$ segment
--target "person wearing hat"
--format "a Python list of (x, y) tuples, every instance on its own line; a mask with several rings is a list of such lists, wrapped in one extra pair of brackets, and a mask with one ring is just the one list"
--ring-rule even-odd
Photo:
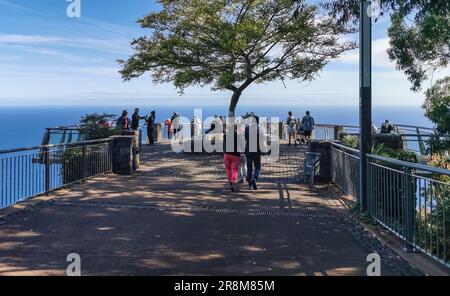
[(146, 120), (147, 128), (148, 144), (150, 145), (154, 145), (154, 126), (156, 115), (155, 111), (151, 111), (150, 115)]

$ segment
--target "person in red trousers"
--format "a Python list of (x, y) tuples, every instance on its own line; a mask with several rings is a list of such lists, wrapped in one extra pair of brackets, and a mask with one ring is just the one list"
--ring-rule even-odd
[[(238, 151), (238, 139), (236, 127), (235, 125), (234, 128), (228, 129), (224, 135), (223, 141), (224, 149), (224, 161), (229, 187), (232, 192), (236, 192), (238, 189), (236, 185), (238, 181), (238, 170), (240, 163), (240, 158), (241, 152)], [(228, 139), (234, 143), (229, 142), (227, 146), (227, 138), (232, 137), (234, 139)]]

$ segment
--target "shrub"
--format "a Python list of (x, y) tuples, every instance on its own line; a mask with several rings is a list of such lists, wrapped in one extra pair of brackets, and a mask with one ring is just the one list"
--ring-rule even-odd
[(350, 148), (355, 149), (359, 149), (359, 137), (355, 135), (347, 135), (343, 137), (343, 145)]

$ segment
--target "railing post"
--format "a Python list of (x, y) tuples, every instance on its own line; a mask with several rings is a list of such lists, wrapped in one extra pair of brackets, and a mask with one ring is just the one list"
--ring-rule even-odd
[(86, 160), (87, 149), (86, 145), (82, 145), (82, 176), (82, 180), (86, 179), (87, 175), (86, 169), (87, 171)]
[(50, 151), (49, 147), (45, 147), (43, 150), (44, 161), (45, 169), (45, 191), (46, 195), (49, 195), (51, 187), (50, 178), (51, 178), (50, 169)]
[[(378, 188), (373, 188), (373, 179), (371, 167), (371, 163), (372, 159), (368, 158), (366, 163), (366, 167), (367, 181), (368, 190), (366, 190), (367, 194), (366, 205), (366, 209), (369, 215), (372, 215), (372, 211), (373, 207), (372, 208), (373, 202), (373, 192), (374, 190), (378, 190)], [(360, 194), (362, 190), (358, 190), (358, 194)], [(358, 200), (360, 200), (359, 197)]]
[(415, 209), (415, 204), (414, 200), (415, 196), (413, 188), (414, 184), (413, 182), (414, 178), (412, 176), (412, 169), (405, 166), (403, 170), (404, 178), (404, 195), (403, 208), (404, 224), (406, 245), (405, 246), (405, 250), (410, 252), (414, 251), (414, 247), (411, 245), (415, 242), (413, 240), (414, 234)]

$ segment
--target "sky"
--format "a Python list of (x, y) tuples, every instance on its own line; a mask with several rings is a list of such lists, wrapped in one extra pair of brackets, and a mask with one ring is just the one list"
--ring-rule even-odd
[[(132, 52), (128, 43), (134, 38), (151, 33), (140, 28), (135, 20), (161, 7), (154, 0), (81, 0), (81, 17), (68, 18), (66, 11), (71, 0), (0, 0), (0, 105), (122, 105), (126, 104), (153, 105), (218, 105), (229, 104), (230, 92), (212, 92), (210, 88), (190, 87), (182, 97), (171, 84), (154, 85), (149, 75), (124, 83), (118, 72), (120, 68), (116, 59), (126, 59)], [(251, 86), (244, 94), (240, 103), (246, 105), (272, 105), (276, 104), (295, 105), (357, 105), (359, 88), (358, 67), (358, 50), (354, 50), (327, 65), (316, 80), (306, 83), (288, 81), (285, 86), (280, 82)], [(373, 25), (373, 106), (403, 105), (420, 106), (424, 100), (424, 94), (411, 92), (409, 83), (403, 73), (396, 70), (394, 64), (390, 62), (386, 52), (389, 42), (387, 31), (390, 19), (384, 18)], [(450, 74), (447, 68), (433, 75), (433, 79), (425, 83), (425, 89), (438, 78)]]

